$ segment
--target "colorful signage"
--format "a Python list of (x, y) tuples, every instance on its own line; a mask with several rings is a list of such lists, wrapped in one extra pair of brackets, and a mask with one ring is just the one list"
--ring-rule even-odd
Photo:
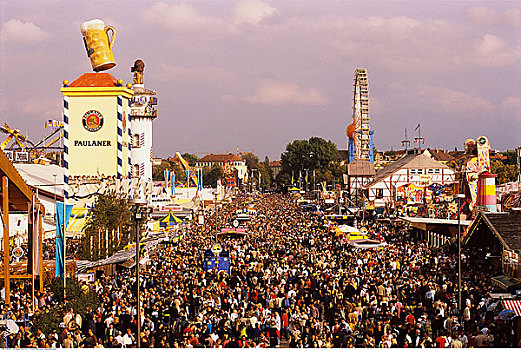
[(92, 132), (96, 132), (100, 130), (102, 128), (103, 124), (103, 117), (101, 113), (99, 111), (95, 110), (89, 110), (83, 115), (82, 122), (83, 125), (86, 130)]

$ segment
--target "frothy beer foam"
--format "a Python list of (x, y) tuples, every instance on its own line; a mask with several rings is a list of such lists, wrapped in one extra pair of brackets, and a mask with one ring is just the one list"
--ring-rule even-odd
[(102, 20), (98, 19), (96, 19), (82, 23), (81, 27), (81, 34), (85, 36), (88, 30), (96, 29), (100, 30), (104, 30), (105, 26), (104, 22)]

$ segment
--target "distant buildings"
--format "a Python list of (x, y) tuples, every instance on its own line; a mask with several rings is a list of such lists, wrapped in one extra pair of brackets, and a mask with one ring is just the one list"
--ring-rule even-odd
[(237, 177), (242, 181), (247, 175), (247, 169), (246, 162), (242, 158), (237, 155), (229, 153), (231, 154), (211, 154), (207, 155), (196, 161), (195, 168), (201, 169), (205, 167), (211, 167), (217, 165), (222, 167), (229, 166), (233, 166), (237, 171)]

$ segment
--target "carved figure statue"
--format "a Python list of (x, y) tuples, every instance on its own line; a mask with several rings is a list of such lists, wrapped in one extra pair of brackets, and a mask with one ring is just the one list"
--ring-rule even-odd
[(143, 84), (143, 78), (145, 65), (143, 61), (139, 59), (134, 62), (134, 65), (135, 66), (131, 67), (131, 72), (135, 73), (134, 74), (133, 84)]

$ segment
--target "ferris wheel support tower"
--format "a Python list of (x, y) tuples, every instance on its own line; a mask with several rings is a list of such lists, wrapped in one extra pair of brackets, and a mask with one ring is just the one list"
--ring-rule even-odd
[(348, 139), (349, 162), (360, 159), (367, 160), (374, 164), (373, 145), (373, 132), (370, 128), (369, 121), (370, 121), (369, 112), (369, 97), (367, 69), (363, 68), (356, 68), (354, 76), (353, 105), (352, 123), (347, 128), (346, 132)]

